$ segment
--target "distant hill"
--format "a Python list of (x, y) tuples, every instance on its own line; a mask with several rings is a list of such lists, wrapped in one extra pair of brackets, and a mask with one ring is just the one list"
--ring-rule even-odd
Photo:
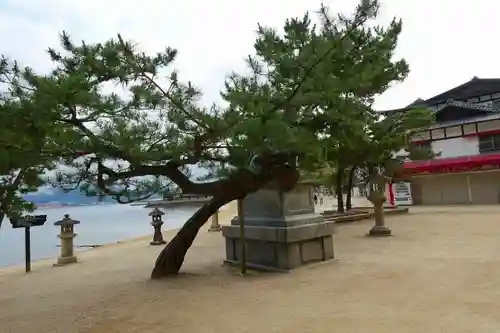
[[(99, 202), (110, 203), (115, 203), (116, 201), (110, 197), (106, 197), (100, 200), (98, 197), (89, 197), (77, 190), (69, 192), (64, 192), (63, 190), (55, 188), (45, 188), (37, 192), (24, 196), (25, 200), (33, 202), (39, 205), (52, 204), (75, 205), (91, 205)], [(202, 169), (193, 167), (191, 177), (195, 179), (203, 175), (206, 172)], [(150, 198), (153, 199), (160, 198), (159, 195)]]
[[(76, 205), (82, 205), (93, 204), (99, 202), (98, 197), (89, 197), (77, 190), (65, 193), (62, 189), (45, 189), (44, 190), (24, 196), (25, 200), (34, 202), (36, 204), (53, 204)], [(106, 197), (101, 200), (100, 202), (109, 202), (110, 203), (115, 202), (112, 198)]]
[[(33, 202), (36, 204), (41, 205), (53, 204), (54, 205), (60, 204), (65, 205), (89, 205), (97, 203), (116, 203), (116, 201), (110, 197), (105, 197), (100, 200), (98, 197), (89, 197), (77, 190), (65, 193), (63, 190), (57, 189), (51, 189), (49, 190), (45, 190), (35, 193), (24, 196), (25, 200)], [(155, 196), (150, 199), (160, 198), (160, 196)]]

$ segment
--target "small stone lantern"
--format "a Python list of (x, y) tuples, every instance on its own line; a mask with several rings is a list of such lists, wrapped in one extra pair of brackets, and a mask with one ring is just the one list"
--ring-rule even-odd
[(211, 218), (211, 225), (208, 231), (211, 232), (221, 231), (222, 230), (222, 226), (219, 223), (219, 211), (217, 211)]
[(74, 231), (74, 225), (81, 222), (70, 218), (69, 214), (65, 214), (63, 219), (54, 223), (55, 226), (60, 226), (61, 228), (60, 233), (57, 237), (61, 239), (61, 252), (60, 256), (57, 260), (56, 266), (62, 266), (73, 263), (77, 263), (77, 258), (74, 254), (74, 247), (73, 240), (77, 235)]
[(152, 245), (161, 245), (166, 244), (166, 242), (163, 238), (163, 236), (161, 230), (161, 226), (163, 225), (162, 216), (166, 214), (165, 213), (156, 207), (149, 214), (152, 218), (151, 226), (152, 225), (154, 229), (154, 231), (153, 240), (149, 243)]

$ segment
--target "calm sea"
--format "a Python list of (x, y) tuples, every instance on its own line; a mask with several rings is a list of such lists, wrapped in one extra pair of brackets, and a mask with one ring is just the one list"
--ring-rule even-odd
[[(70, 214), (70, 217), (81, 222), (74, 230), (79, 234), (75, 239), (75, 245), (88, 245), (112, 243), (136, 237), (152, 234), (152, 229), (148, 213), (152, 210), (137, 206), (111, 204), (103, 205), (41, 209), (32, 214), (47, 214), (48, 218), (44, 226), (31, 228), (32, 260), (54, 257), (58, 256), (59, 252), (57, 235), (60, 227), (53, 226), (54, 222), (63, 218), (64, 214)], [(24, 263), (24, 229), (12, 229), (9, 221), (5, 219), (0, 230), (0, 267)], [(186, 208), (181, 208), (164, 209), (164, 229), (174, 229), (179, 227), (189, 218), (196, 208), (190, 207)]]

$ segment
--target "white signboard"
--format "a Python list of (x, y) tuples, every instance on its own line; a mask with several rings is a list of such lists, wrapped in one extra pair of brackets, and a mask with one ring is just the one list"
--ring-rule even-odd
[(393, 189), (395, 205), (400, 205), (404, 206), (407, 205), (411, 205), (413, 204), (411, 192), (411, 186), (409, 182), (398, 182), (391, 184), (393, 185)]

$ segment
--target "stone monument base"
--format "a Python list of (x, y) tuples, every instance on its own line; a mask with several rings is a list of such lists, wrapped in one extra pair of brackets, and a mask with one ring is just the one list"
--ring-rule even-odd
[(63, 266), (74, 263), (77, 263), (78, 261), (76, 256), (70, 256), (66, 257), (61, 257), (57, 258), (57, 263), (53, 265), (55, 266)]
[(392, 232), (391, 229), (385, 226), (373, 226), (370, 230), (368, 236), (379, 237), (387, 237), (392, 236)]
[(216, 226), (212, 226), (207, 230), (210, 232), (217, 232), (222, 230), (222, 226), (220, 225)]
[[(274, 271), (288, 271), (310, 263), (334, 259), (334, 248), (333, 244), (334, 222), (324, 222), (323, 217), (315, 215), (303, 218), (301, 222), (291, 226), (261, 226), (246, 220), (245, 233), (247, 251), (247, 264), (249, 268)], [(241, 253), (240, 226), (235, 224), (233, 219), (233, 225), (223, 226), (222, 230), (226, 245), (226, 263), (235, 264), (239, 262)]]
[(162, 245), (166, 244), (166, 241), (163, 240), (157, 241), (154, 240), (150, 242), (150, 245), (154, 245), (154, 246), (158, 245)]

